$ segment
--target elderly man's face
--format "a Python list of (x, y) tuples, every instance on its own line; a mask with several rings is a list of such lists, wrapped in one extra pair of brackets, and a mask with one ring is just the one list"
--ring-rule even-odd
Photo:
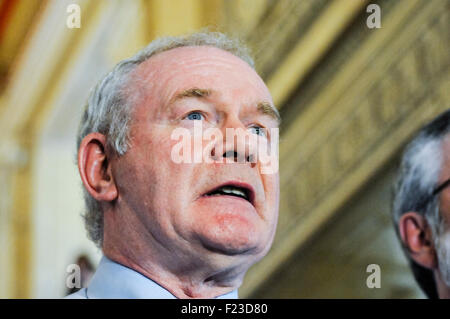
[[(261, 174), (261, 163), (180, 163), (174, 162), (171, 156), (173, 148), (180, 141), (170, 138), (174, 130), (181, 127), (193, 131), (194, 123), (202, 122), (203, 128), (219, 128), (225, 137), (225, 128), (245, 129), (247, 134), (258, 134), (254, 127), (276, 128), (279, 124), (270, 112), (262, 112), (257, 105), (273, 105), (270, 93), (260, 77), (242, 60), (229, 53), (213, 47), (182, 47), (160, 53), (141, 64), (133, 74), (131, 82), (131, 91), (137, 89), (140, 96), (136, 99), (130, 134), (131, 139), (130, 148), (113, 169), (119, 195), (119, 204), (127, 206), (148, 234), (148, 242), (166, 248), (181, 258), (186, 254), (249, 255), (255, 260), (263, 256), (270, 247), (275, 231), (278, 215), (279, 189), (279, 173)], [(223, 184), (238, 189), (235, 194), (211, 193)], [(234, 141), (226, 141), (223, 152), (236, 150), (228, 145)], [(193, 93), (192, 89), (209, 94)], [(244, 193), (247, 198), (236, 196)], [(222, 156), (213, 152), (211, 156)]]
[[(446, 284), (450, 287), (450, 187), (446, 187), (440, 194), (440, 211), (442, 215), (442, 220), (444, 224), (443, 233), (441, 233), (438, 241), (437, 254), (439, 265), (439, 269)], [(450, 178), (450, 136), (447, 136), (443, 142), (443, 165), (439, 181), (440, 185)]]

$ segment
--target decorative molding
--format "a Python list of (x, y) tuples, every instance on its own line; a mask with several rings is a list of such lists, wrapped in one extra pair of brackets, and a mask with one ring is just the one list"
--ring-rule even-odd
[(280, 108), (298, 84), (328, 50), (340, 33), (344, 31), (355, 15), (361, 11), (367, 1), (363, 0), (359, 1), (335, 0), (329, 4), (311, 26), (306, 34), (301, 38), (293, 49), (274, 73), (268, 80), (267, 84), (270, 90), (275, 103)]
[(254, 28), (251, 33), (246, 34), (246, 41), (253, 51), (257, 70), (261, 77), (265, 79), (279, 67), (279, 63), (286, 57), (296, 44), (297, 40), (309, 32), (311, 26), (326, 4), (326, 0), (312, 0), (298, 1), (287, 0), (273, 2), (266, 9), (266, 14), (260, 19), (260, 23)]
[(380, 168), (397, 153), (399, 149), (417, 128), (449, 106), (449, 73), (448, 10), (442, 10), (441, 2), (402, 1), (398, 3), (389, 13), (384, 13), (383, 28), (373, 33), (354, 54), (349, 63), (342, 68), (328, 86), (291, 125), (283, 136), (280, 146), (281, 207), (278, 231), (271, 251), (261, 262), (251, 269), (240, 292), (241, 296), (245, 297), (255, 290), (285, 262)]

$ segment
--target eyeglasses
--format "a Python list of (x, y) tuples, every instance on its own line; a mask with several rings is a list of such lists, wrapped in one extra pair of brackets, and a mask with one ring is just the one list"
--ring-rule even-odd
[(435, 189), (434, 190), (431, 195), (422, 199), (418, 206), (419, 209), (417, 210), (424, 210), (429, 202), (437, 195), (450, 185), (450, 178), (444, 182)]
[(438, 194), (443, 190), (450, 185), (450, 178), (444, 182), (434, 190), (431, 196), (432, 197), (436, 196)]

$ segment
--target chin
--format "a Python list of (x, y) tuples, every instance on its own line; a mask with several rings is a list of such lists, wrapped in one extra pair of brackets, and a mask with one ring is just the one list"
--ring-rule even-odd
[(262, 251), (261, 244), (261, 239), (256, 230), (249, 227), (241, 227), (234, 225), (228, 225), (225, 227), (210, 227), (207, 231), (197, 234), (203, 246), (210, 251), (229, 256), (246, 254), (251, 255), (257, 254)]
[(212, 252), (218, 253), (222, 255), (234, 256), (239, 255), (253, 255), (259, 251), (258, 246), (247, 243), (246, 244), (234, 242), (227, 242), (215, 240), (211, 240), (206, 238), (201, 240), (204, 247), (208, 250)]
[(267, 225), (261, 220), (259, 216), (254, 210), (246, 209), (248, 206), (238, 207), (233, 210), (230, 206), (218, 205), (217, 206), (199, 207), (195, 207), (189, 215), (192, 218), (189, 227), (194, 232), (195, 236), (207, 250), (224, 255), (256, 255), (262, 252), (267, 241)]

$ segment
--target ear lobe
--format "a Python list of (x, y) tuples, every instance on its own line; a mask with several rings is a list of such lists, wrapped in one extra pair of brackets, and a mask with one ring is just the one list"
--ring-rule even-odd
[(78, 154), (78, 166), (80, 175), (85, 188), (97, 201), (114, 201), (117, 197), (117, 189), (111, 171), (111, 166), (106, 154), (106, 139), (104, 135), (99, 133), (90, 133), (82, 140)]
[(433, 269), (437, 267), (437, 263), (436, 254), (432, 238), (431, 230), (423, 216), (415, 212), (409, 212), (402, 215), (399, 221), (398, 227), (402, 242), (408, 250), (411, 258), (417, 263), (422, 266), (429, 269)]

